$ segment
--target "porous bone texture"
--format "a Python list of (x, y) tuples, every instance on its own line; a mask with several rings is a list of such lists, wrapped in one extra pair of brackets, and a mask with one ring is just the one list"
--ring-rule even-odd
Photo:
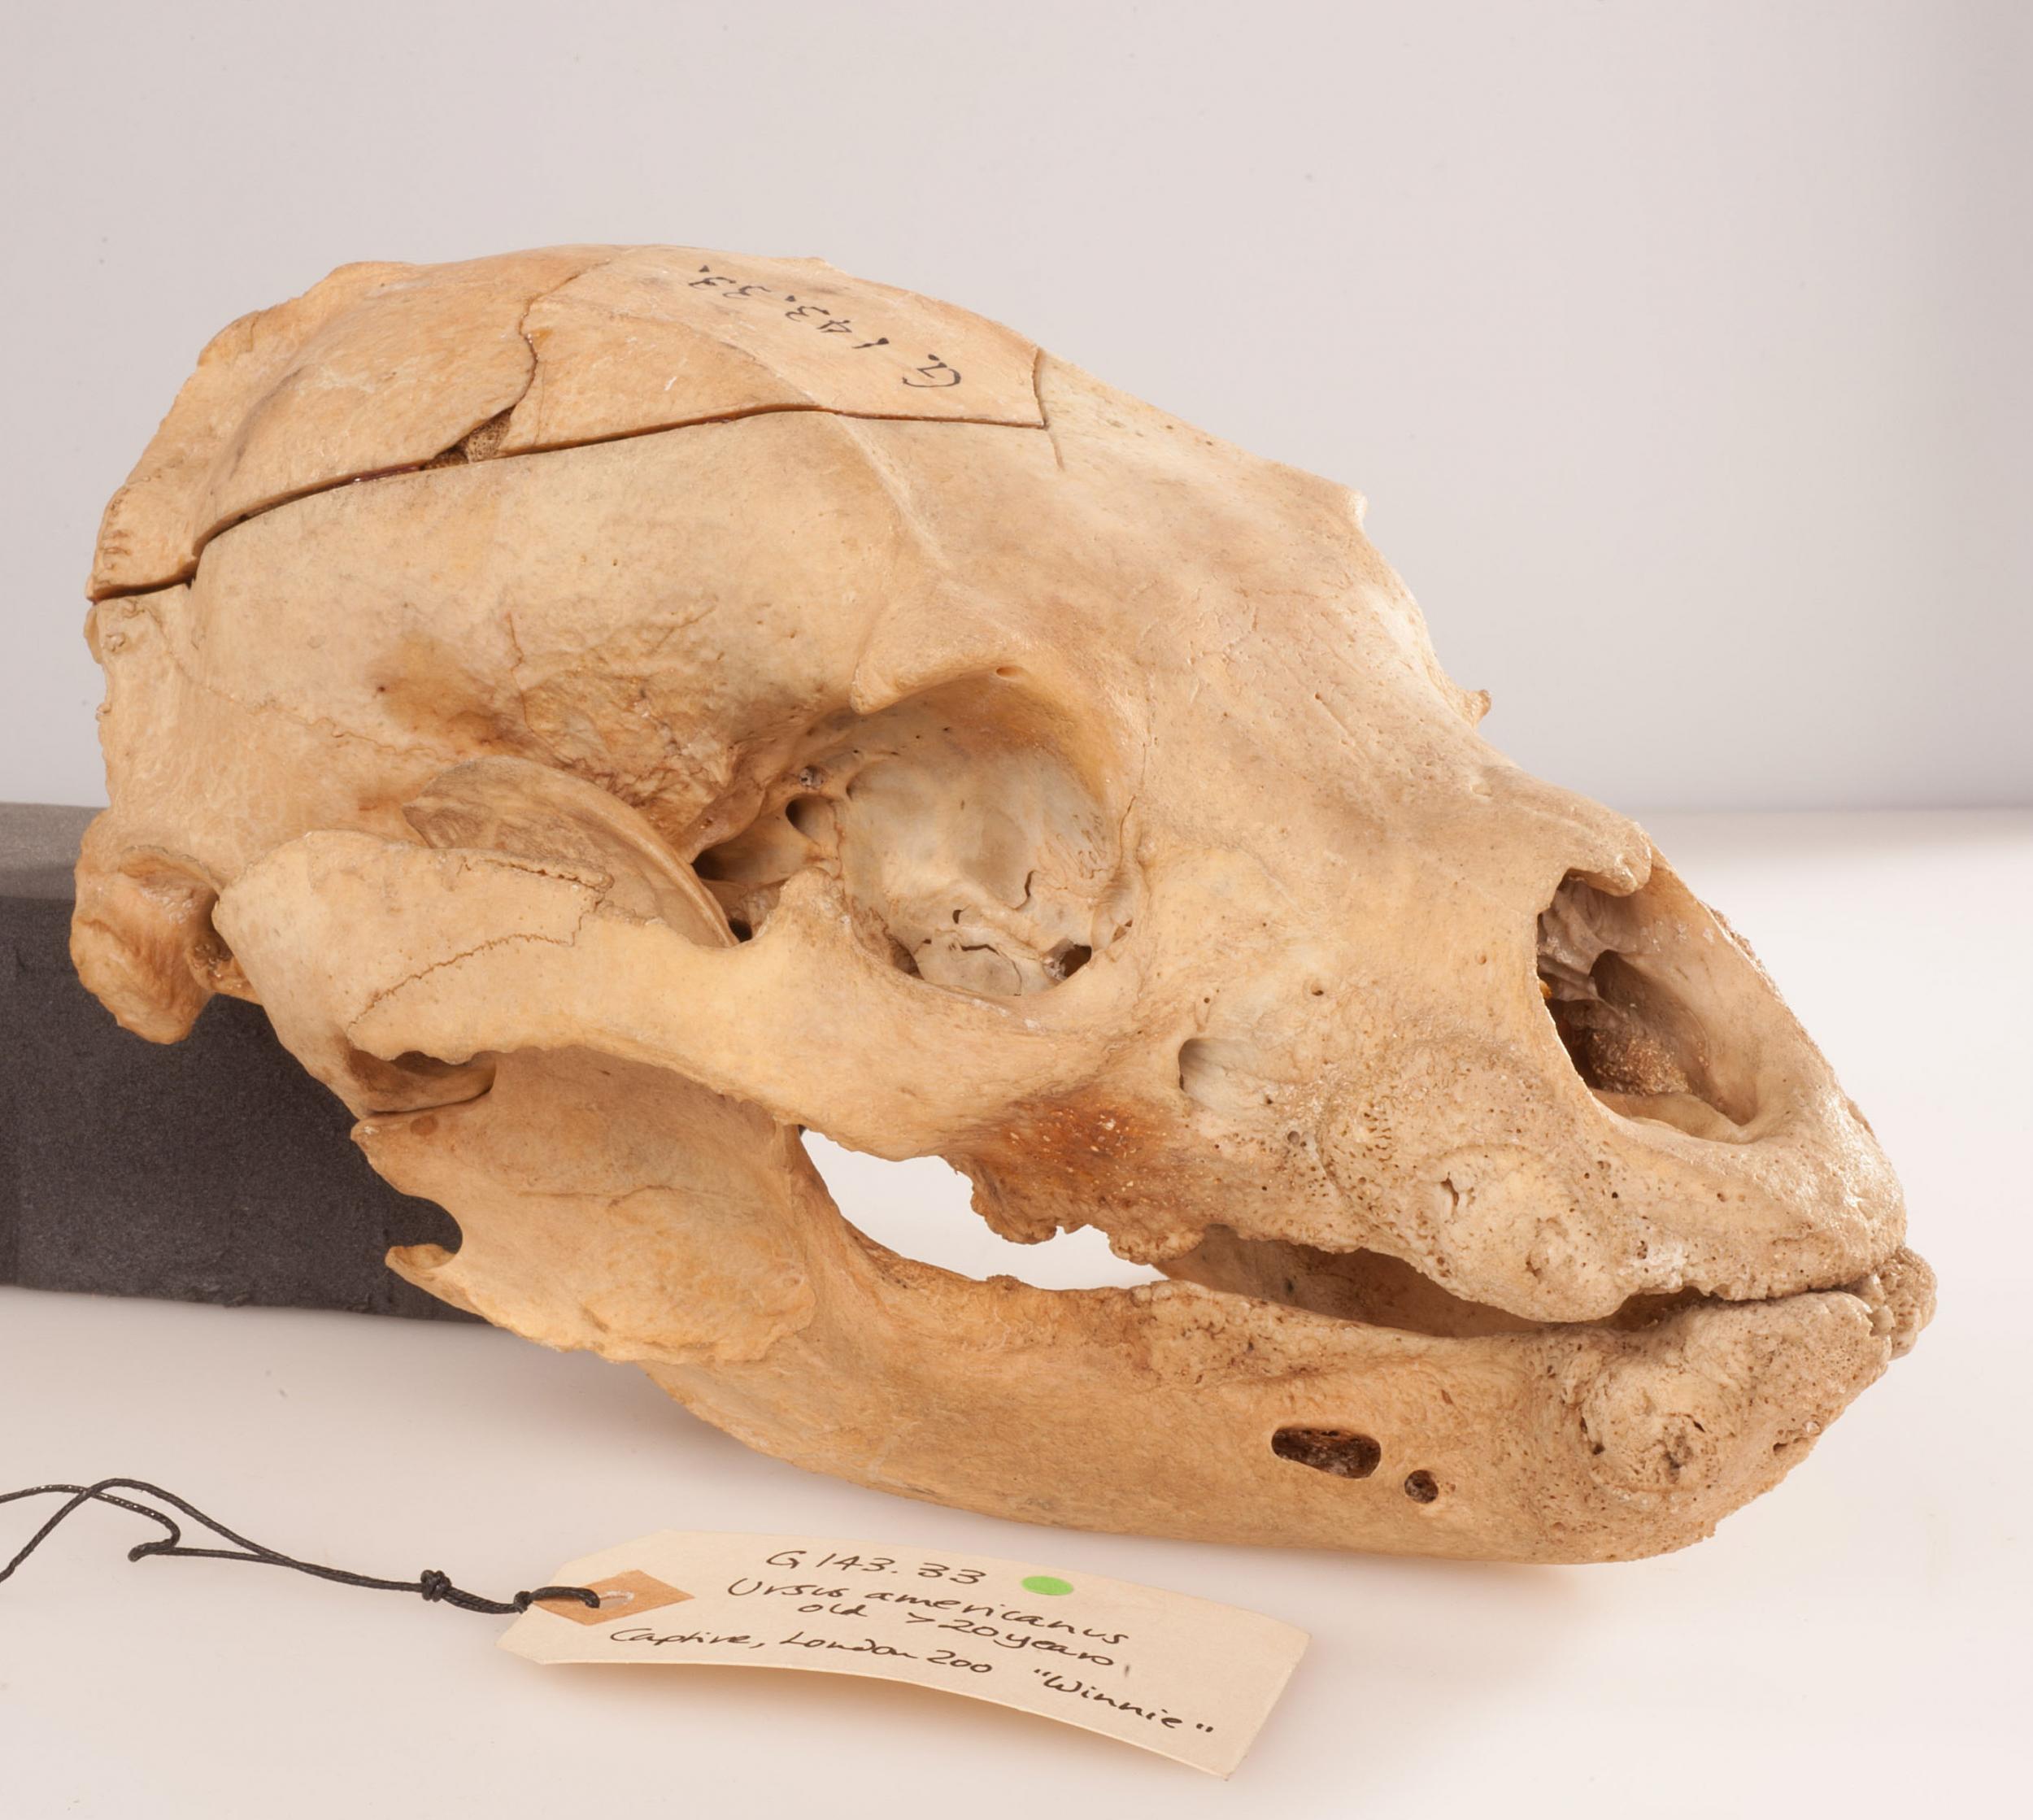
[[(1873, 1135), (1744, 945), (1622, 816), (1525, 775), (1488, 745), (1346, 489), (1225, 445), (962, 311), (800, 261), (686, 249), (568, 247), (440, 267), (354, 266), (215, 339), (108, 514), (91, 581), (111, 805), (85, 841), (72, 951), (85, 981), (132, 1030), (173, 1042), (217, 991), (257, 999), (294, 1054), (350, 1106), (375, 1168), (456, 1217), (463, 1243), (394, 1254), (409, 1279), (537, 1340), (638, 1363), (686, 1405), (759, 1448), (877, 1487), (1030, 1520), (1191, 1536), (1521, 1560), (1618, 1559), (1682, 1545), (1778, 1479), (1925, 1322), (1932, 1294)], [(1172, 1280), (1139, 1289), (1061, 1292), (959, 1277), (890, 1253), (842, 1221), (800, 1147), (803, 1127), (887, 1158), (938, 1154), (971, 1178), (980, 1215), (1023, 1242), (1087, 1225)]]

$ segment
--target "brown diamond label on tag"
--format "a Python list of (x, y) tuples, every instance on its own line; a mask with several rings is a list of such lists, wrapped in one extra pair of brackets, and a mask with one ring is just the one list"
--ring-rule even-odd
[(693, 1595), (639, 1570), (630, 1570), (589, 1583), (589, 1589), (600, 1596), (600, 1605), (596, 1609), (577, 1600), (545, 1600), (536, 1601), (536, 1606), (581, 1625), (601, 1624), (690, 1600)]

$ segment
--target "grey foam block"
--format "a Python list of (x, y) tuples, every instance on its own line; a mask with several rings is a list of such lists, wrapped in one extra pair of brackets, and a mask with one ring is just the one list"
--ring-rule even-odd
[(158, 1046), (124, 1031), (78, 982), (67, 952), (75, 852), (91, 810), (0, 803), (0, 1281), (37, 1288), (457, 1319), (468, 1318), (394, 1277), (381, 1260), (391, 1243), (458, 1243), (455, 1225), (436, 1204), (398, 1194), (376, 1176), (350, 1141), (347, 1112), (280, 1047), (259, 1007), (215, 999), (182, 1043)]

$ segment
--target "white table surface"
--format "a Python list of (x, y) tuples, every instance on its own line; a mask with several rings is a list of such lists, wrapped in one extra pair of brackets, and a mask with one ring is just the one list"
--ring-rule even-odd
[[(307, 1557), (396, 1577), (439, 1565), (466, 1587), (499, 1594), (538, 1582), (565, 1559), (659, 1527), (790, 1531), (971, 1550), (1145, 1581), (1254, 1607), (1309, 1629), (1314, 1644), (1249, 1759), (1226, 1785), (1105, 1739), (972, 1701), (849, 1678), (729, 1669), (538, 1669), (491, 1648), (503, 1621), (227, 1563), (122, 1560), (152, 1529), (117, 1511), (83, 1513), (0, 1593), (0, 1815), (156, 1817), (731, 1815), (1340, 1814), (1875, 1814), (2022, 1812), (2028, 1748), (2028, 1282), (2033, 816), (1654, 816), (1659, 843), (1751, 940), (1874, 1122), (1907, 1184), (1913, 1241), (1942, 1277), (1941, 1313), (1916, 1352), (1861, 1400), (1784, 1483), (1691, 1551), (1635, 1565), (1565, 1569), (1445, 1564), (1207, 1546), (1040, 1530), (893, 1499), (783, 1466), (694, 1422), (634, 1372), (477, 1328), (0, 1291), (0, 1487), (120, 1474), (159, 1480), (264, 1542)], [(886, 1165), (826, 1154), (848, 1214), (903, 1248), (977, 1274), (1006, 1269), (1054, 1286), (1137, 1278), (1083, 1238), (1021, 1252), (982, 1230), (942, 1165)], [(30, 1526), (24, 1506), (0, 1509), (0, 1543)]]

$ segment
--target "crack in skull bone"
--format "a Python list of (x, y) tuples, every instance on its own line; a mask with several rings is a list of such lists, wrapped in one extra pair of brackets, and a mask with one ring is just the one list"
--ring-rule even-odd
[[(1776, 1482), (1926, 1323), (1932, 1296), (1885, 1158), (1748, 950), (1623, 817), (1508, 766), (1476, 731), (1485, 700), (1449, 680), (1347, 490), (1223, 445), (969, 313), (803, 262), (644, 247), (555, 249), (440, 268), (356, 267), (219, 337), (109, 512), (93, 582), (111, 805), (85, 839), (72, 946), (85, 982), (133, 1029), (172, 1041), (220, 988), (257, 998), (296, 1056), (353, 1108), (374, 1166), (454, 1213), (462, 1244), (391, 1260), (431, 1291), (539, 1340), (627, 1360), (741, 1439), (815, 1469), (1008, 1517), (1227, 1539), (1523, 1560), (1620, 1559), (1684, 1544)], [(834, 1210), (799, 1142), (807, 1129), (884, 1156), (944, 1156), (998, 1232), (1028, 1241), (1086, 1226), (1173, 1280), (1133, 1291), (1053, 1291), (938, 1271), (863, 1239)], [(179, 576), (174, 626), (125, 601)]]

